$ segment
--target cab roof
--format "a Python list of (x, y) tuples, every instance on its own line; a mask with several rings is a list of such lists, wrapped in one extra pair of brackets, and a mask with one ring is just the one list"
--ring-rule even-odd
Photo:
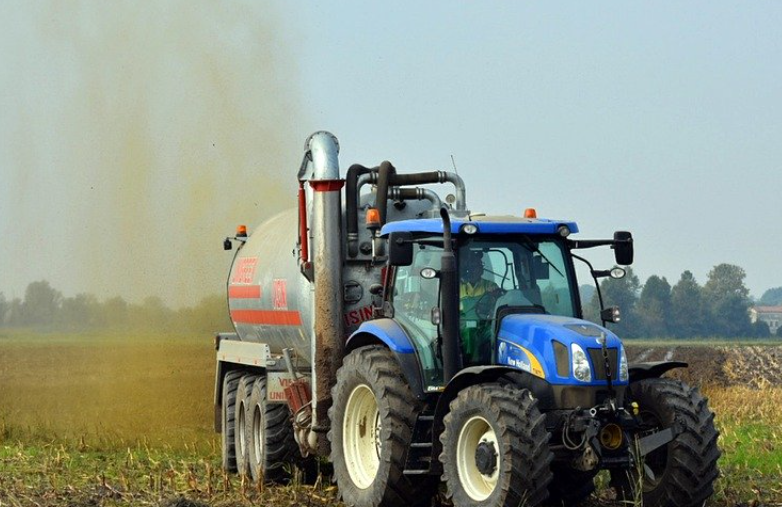
[[(569, 228), (571, 233), (578, 233), (578, 228), (576, 222), (535, 218), (524, 218), (512, 216), (497, 216), (473, 215), (465, 218), (451, 217), (451, 233), (458, 233), (464, 224), (475, 224), (478, 228), (478, 233), (501, 234), (521, 233), (526, 234), (556, 234), (560, 225), (565, 225)], [(381, 235), (387, 235), (392, 232), (410, 232), (443, 233), (443, 224), (442, 219), (432, 219), (416, 219), (396, 221), (388, 223), (381, 228)]]

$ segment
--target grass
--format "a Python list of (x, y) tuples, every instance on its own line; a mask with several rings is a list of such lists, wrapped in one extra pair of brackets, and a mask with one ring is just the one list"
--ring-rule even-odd
[[(0, 335), (0, 506), (54, 506), (64, 505), (127, 506), (169, 505), (178, 507), (252, 505), (336, 505), (336, 490), (327, 483), (267, 487), (222, 474), (219, 441), (213, 430), (213, 394), (214, 352), (210, 336), (100, 334), (38, 334), (6, 332)], [(720, 463), (722, 474), (709, 505), (730, 506), (741, 504), (782, 505), (782, 386), (764, 385), (762, 389), (739, 386), (714, 386), (707, 383), (702, 388), (716, 414), (723, 454)], [(605, 488), (596, 495), (593, 504), (619, 506)], [(670, 346), (653, 341), (644, 346)]]

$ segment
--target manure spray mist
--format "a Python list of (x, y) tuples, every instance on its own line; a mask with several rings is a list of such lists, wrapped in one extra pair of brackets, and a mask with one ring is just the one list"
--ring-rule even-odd
[(25, 284), (43, 277), (65, 293), (90, 292), (102, 297), (120, 295), (134, 302), (153, 294), (174, 305), (191, 304), (208, 294), (220, 293), (229, 263), (220, 250), (220, 241), (239, 221), (250, 226), (292, 202), (293, 188), (290, 178), (277, 178), (295, 169), (302, 136), (290, 119), (301, 117), (297, 110), (297, 71), (278, 21), (268, 5), (176, 1), (152, 4), (132, 2), (53, 2), (35, 6), (21, 3), (7, 10), (2, 21), (3, 55), (0, 167), (4, 180), (0, 209), (3, 237), (16, 239), (4, 242), (0, 255), (3, 273), (0, 289), (10, 296), (22, 296)]

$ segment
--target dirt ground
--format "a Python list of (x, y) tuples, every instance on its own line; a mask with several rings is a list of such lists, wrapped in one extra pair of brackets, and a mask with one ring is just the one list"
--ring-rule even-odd
[(668, 360), (688, 362), (688, 368), (675, 370), (667, 375), (682, 379), (692, 385), (743, 386), (758, 389), (771, 386), (782, 386), (782, 346), (710, 346), (706, 345), (690, 346), (640, 346), (629, 344), (627, 350), (629, 363)]

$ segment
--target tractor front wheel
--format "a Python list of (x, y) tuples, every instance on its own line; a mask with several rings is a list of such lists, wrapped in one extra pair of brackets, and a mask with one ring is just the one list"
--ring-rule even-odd
[(443, 465), (443, 478), (447, 486), (447, 495), (452, 499), (454, 507), (473, 507), (489, 505), (499, 507), (538, 506), (548, 497), (548, 485), (552, 479), (551, 464), (553, 457), (548, 445), (549, 435), (545, 426), (545, 418), (538, 410), (536, 401), (528, 390), (493, 383), (472, 386), (462, 390), (450, 405), (450, 410), (444, 419), (444, 430), (440, 437), (443, 449), (440, 459)]

